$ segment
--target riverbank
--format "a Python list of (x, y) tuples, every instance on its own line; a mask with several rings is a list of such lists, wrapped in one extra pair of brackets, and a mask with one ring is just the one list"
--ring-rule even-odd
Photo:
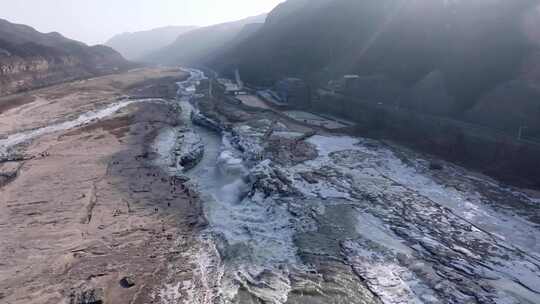
[(164, 302), (177, 297), (170, 287), (191, 277), (184, 253), (195, 244), (193, 237), (204, 225), (201, 208), (184, 185), (185, 181), (173, 176), (155, 164), (156, 155), (152, 143), (163, 128), (180, 126), (182, 122), (173, 103), (164, 98), (170, 97), (167, 83), (185, 79), (187, 75), (178, 70), (142, 69), (127, 73), (60, 85), (30, 93), (32, 101), (14, 104), (0, 114), (0, 146), (9, 153), (0, 163), (0, 274), (0, 303), (137, 303)]

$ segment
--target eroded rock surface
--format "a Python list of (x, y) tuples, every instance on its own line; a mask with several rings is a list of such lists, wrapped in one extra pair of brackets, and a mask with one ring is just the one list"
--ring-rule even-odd
[(200, 203), (187, 188), (186, 180), (170, 174), (167, 168), (157, 165), (152, 143), (162, 129), (175, 128), (180, 124), (179, 114), (172, 101), (163, 99), (137, 100), (123, 99), (127, 89), (147, 78), (169, 77), (172, 71), (150, 69), (63, 85), (32, 92), (39, 97), (32, 102), (12, 108), (0, 114), (1, 150), (10, 152), (0, 165), (0, 256), (0, 286), (2, 303), (165, 303), (178, 292), (170, 293), (167, 288), (193, 277), (184, 252), (195, 246), (194, 234), (204, 226)]
[[(540, 203), (524, 190), (511, 187), (460, 167), (388, 143), (343, 135), (315, 134), (276, 113), (266, 112), (232, 115), (236, 108), (229, 103), (225, 112), (220, 111), (225, 105), (203, 105), (201, 114), (220, 119), (215, 124), (229, 126), (223, 131), (223, 144), (216, 156), (216, 170), (224, 181), (201, 190), (209, 226), (205, 233), (205, 241), (215, 244), (219, 254), (208, 261), (219, 271), (206, 273), (217, 285), (211, 289), (218, 303), (457, 303), (536, 303), (540, 301), (540, 250), (538, 246)], [(227, 117), (241, 117), (247, 119), (241, 122), (230, 121)]]

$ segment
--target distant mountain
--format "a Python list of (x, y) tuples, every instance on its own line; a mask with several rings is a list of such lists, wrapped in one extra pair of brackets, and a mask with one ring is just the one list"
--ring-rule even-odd
[(258, 15), (260, 16), (251, 17), (237, 21), (231, 22), (200, 28), (181, 35), (170, 45), (159, 50), (149, 54), (143, 58), (146, 62), (192, 66), (202, 65), (218, 54), (229, 48), (234, 44), (250, 36), (265, 21), (266, 15)]
[(66, 38), (57, 32), (47, 34), (39, 32), (29, 26), (11, 23), (0, 18), (0, 96), (20, 91), (82, 78), (86, 78), (116, 72), (133, 66), (118, 53), (109, 47), (99, 45), (95, 46), (88, 46), (83, 43)]
[(124, 57), (130, 60), (139, 60), (148, 54), (164, 47), (174, 42), (180, 35), (195, 29), (197, 28), (193, 26), (170, 26), (150, 30), (137, 32), (120, 34), (115, 36), (106, 42), (105, 45), (109, 46), (120, 52)]
[[(402, 92), (394, 97), (404, 106), (418, 111), (484, 123), (499, 128), (504, 125), (513, 128), (520, 124), (517, 120), (527, 116), (538, 121), (540, 76), (540, 13), (537, 0), (415, 0), (288, 0), (277, 7), (269, 14), (265, 23), (256, 33), (222, 54), (211, 63), (215, 69), (226, 72), (232, 68), (239, 68), (244, 80), (257, 84), (271, 85), (278, 79), (291, 76), (300, 77), (317, 86), (324, 86), (329, 80), (342, 78), (344, 74), (358, 74), (360, 81), (378, 79), (378, 91), (385, 91), (385, 86), (394, 91), (396, 87), (404, 88)], [(527, 104), (514, 107), (514, 122), (490, 118), (502, 117), (513, 102)], [(370, 97), (373, 101), (391, 103), (396, 100), (377, 100), (380, 95)]]

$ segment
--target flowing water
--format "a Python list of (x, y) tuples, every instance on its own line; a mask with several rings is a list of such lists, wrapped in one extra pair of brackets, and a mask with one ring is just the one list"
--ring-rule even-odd
[[(205, 147), (204, 155), (199, 164), (185, 174), (193, 180), (195, 187), (199, 189), (204, 206), (205, 215), (210, 224), (209, 228), (201, 237), (201, 243), (213, 243), (194, 253), (196, 261), (194, 264), (201, 268), (199, 274), (202, 278), (220, 276), (216, 273), (204, 273), (207, 269), (204, 260), (209, 260), (208, 251), (212, 251), (213, 246), (219, 247), (218, 259), (223, 273), (219, 279), (219, 288), (201, 293), (209, 293), (225, 302), (233, 301), (240, 287), (238, 282), (246, 280), (240, 277), (251, 277), (280, 263), (295, 259), (294, 251), (291, 247), (291, 237), (276, 234), (276, 227), (288, 225), (286, 209), (269, 212), (268, 206), (244, 198), (250, 189), (249, 170), (244, 164), (241, 155), (229, 142), (227, 136), (189, 122), (192, 112), (197, 111), (189, 101), (195, 93), (194, 85), (205, 76), (190, 69), (193, 75), (190, 79), (180, 84), (179, 101), (182, 108), (182, 117), (201, 138)], [(200, 297), (201, 290), (194, 290), (188, 303), (209, 303), (208, 296)], [(275, 302), (283, 302), (286, 292), (284, 290)], [(276, 282), (277, 288), (288, 288), (283, 284)]]

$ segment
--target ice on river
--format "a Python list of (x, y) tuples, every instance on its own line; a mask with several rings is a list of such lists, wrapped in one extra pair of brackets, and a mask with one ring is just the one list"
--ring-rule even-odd
[[(321, 200), (325, 205), (349, 204), (358, 209), (357, 239), (343, 239), (344, 257), (357, 273), (385, 304), (406, 303), (438, 303), (440, 299), (453, 298), (456, 303), (471, 300), (470, 293), (475, 293), (475, 297), (497, 297), (496, 303), (511, 303), (539, 298), (531, 288), (540, 281), (538, 263), (532, 256), (525, 256), (512, 246), (520, 240), (511, 229), (499, 228), (491, 234), (486, 224), (480, 231), (474, 224), (474, 220), (481, 219), (498, 227), (506, 216), (482, 204), (481, 193), (460, 192), (449, 186), (437, 182), (413, 166), (405, 163), (383, 144), (373, 141), (349, 137), (315, 136), (307, 140), (317, 148), (319, 155), (316, 159), (291, 167), (280, 167), (267, 160), (251, 168), (246, 168), (239, 153), (225, 140), (221, 151), (216, 157), (218, 184), (214, 189), (207, 189), (206, 212), (213, 232), (221, 237), (225, 272), (222, 282), (223, 293), (233, 300), (240, 286), (250, 286), (250, 292), (271, 303), (284, 303), (292, 287), (284, 279), (290, 271), (301, 273), (306, 267), (296, 254), (299, 249), (294, 237), (307, 228), (290, 211), (289, 198), (309, 214), (314, 207), (312, 200)], [(278, 167), (287, 175), (302, 197), (291, 198), (285, 192), (267, 196), (256, 192), (246, 196), (249, 187), (245, 175), (254, 170), (271, 170)], [(491, 293), (483, 290), (480, 286), (491, 281), (478, 281), (477, 276), (490, 278), (501, 288)], [(316, 183), (304, 181), (300, 176), (301, 172), (319, 172), (321, 176)], [(462, 271), (471, 275), (463, 278), (460, 284), (451, 283), (452, 276), (463, 276)], [(524, 221), (514, 220), (511, 224), (536, 231)], [(264, 280), (265, 288), (258, 287), (258, 278), (264, 274), (268, 276)], [(440, 275), (440, 264), (449, 264), (448, 268)], [(378, 203), (374, 204), (365, 200), (364, 196), (375, 198)], [(402, 217), (401, 212), (408, 212), (410, 218)], [(443, 287), (436, 287), (437, 280), (443, 282)], [(427, 256), (436, 254), (435, 262)], [(486, 252), (481, 243), (489, 244)], [(318, 215), (325, 217), (323, 207)], [(460, 292), (468, 284), (469, 291)], [(322, 235), (319, 241), (324, 242), (326, 237)], [(443, 230), (449, 237), (442, 237)], [(494, 256), (483, 257), (488, 253)]]
[(142, 99), (140, 100), (128, 100), (112, 104), (102, 109), (88, 112), (81, 115), (75, 119), (55, 124), (32, 130), (12, 134), (3, 139), (0, 140), (0, 154), (7, 153), (8, 149), (25, 142), (27, 142), (44, 135), (56, 132), (70, 129), (82, 126), (89, 123), (99, 120), (112, 115), (118, 111), (134, 103), (148, 101), (151, 99)]
[[(348, 137), (332, 137), (316, 136), (308, 141), (316, 145), (322, 158), (316, 161), (324, 163), (333, 161), (327, 156), (333, 152), (352, 150), (365, 156), (357, 165), (359, 170), (348, 172), (352, 175), (356, 175), (361, 181), (363, 176), (368, 175), (371, 180), (377, 177), (387, 179), (402, 187), (412, 190), (440, 205), (449, 208), (455, 213), (470, 222), (500, 238), (525, 249), (540, 254), (540, 236), (534, 224), (519, 216), (498, 211), (487, 206), (484, 202), (487, 198), (483, 197), (481, 193), (470, 191), (459, 190), (454, 186), (441, 184), (419, 170), (418, 166), (422, 166), (419, 160), (413, 160), (413, 164), (406, 164), (389, 149), (381, 146), (369, 145), (369, 141)], [(390, 187), (382, 190), (388, 193), (397, 187)], [(514, 190), (515, 195), (526, 196)], [(485, 183), (492, 183), (486, 179)], [(450, 166), (447, 170), (453, 170)], [(324, 165), (332, 165), (328, 163)]]
[[(540, 260), (533, 254), (539, 252), (538, 242), (539, 228), (518, 215), (495, 209), (485, 204), (489, 198), (480, 193), (467, 189), (458, 190), (451, 182), (453, 174), (467, 174), (466, 170), (460, 173), (454, 166), (449, 168), (448, 184), (441, 183), (425, 173), (426, 163), (414, 158), (406, 163), (389, 148), (378, 142), (348, 137), (332, 137), (316, 136), (308, 140), (317, 147), (320, 155), (318, 159), (297, 166), (293, 171), (318, 171), (329, 177), (312, 186), (300, 180), (296, 182), (306, 195), (319, 196), (320, 187), (337, 190), (344, 194), (348, 193), (359, 209), (359, 239), (345, 242), (349, 260), (384, 303), (421, 302), (429, 303), (437, 297), (425, 286), (416, 289), (412, 286), (421, 286), (419, 278), (409, 282), (402, 277), (413, 278), (420, 272), (423, 281), (437, 279), (448, 280), (456, 275), (462, 278), (463, 285), (477, 285), (477, 276), (491, 279), (480, 284), (511, 287), (497, 290), (494, 296), (480, 287), (469, 288), (478, 297), (496, 297), (495, 303), (522, 303), (540, 301), (540, 291), (534, 286), (540, 286)], [(469, 295), (457, 291), (464, 287), (446, 282), (443, 300), (452, 296), (457, 302), (469, 300)], [(437, 259), (436, 263), (423, 264), (421, 270), (412, 271), (402, 265), (418, 263), (429, 256)], [(446, 264), (448, 273), (444, 275), (439, 274), (440, 264)], [(404, 262), (397, 263), (397, 255), (401, 255)], [(384, 277), (393, 282), (381, 281), (382, 272)], [(497, 191), (508, 192), (502, 188)], [(369, 203), (362, 203), (366, 198)]]
[[(529, 252), (540, 252), (537, 242), (540, 230), (520, 215), (509, 210), (502, 211), (485, 202), (493, 198), (472, 187), (457, 188), (456, 181), (467, 182), (470, 174), (464, 169), (449, 165), (443, 170), (443, 179), (435, 179), (429, 172), (429, 162), (408, 151), (390, 147), (377, 141), (345, 136), (314, 136), (306, 140), (318, 150), (318, 158), (292, 166), (282, 166), (267, 159), (248, 166), (244, 159), (253, 160), (233, 147), (229, 142), (246, 143), (243, 148), (262, 150), (256, 137), (266, 132), (254, 124), (253, 128), (238, 126), (233, 134), (209, 135), (199, 128), (198, 132), (208, 148), (200, 165), (188, 173), (200, 190), (209, 227), (206, 233), (218, 252), (219, 259), (203, 259), (220, 265), (213, 268), (204, 263), (204, 269), (220, 269), (218, 278), (211, 279), (218, 287), (219, 303), (239, 303), (237, 296), (243, 290), (267, 303), (285, 303), (296, 289), (294, 278), (304, 277), (301, 284), (314, 285), (320, 294), (332, 294), (335, 290), (325, 290), (324, 280), (308, 283), (310, 275), (319, 270), (321, 276), (331, 281), (336, 274), (306, 264), (299, 252), (308, 252), (351, 266), (360, 283), (365, 285), (385, 304), (410, 303), (540, 303), (540, 259)], [(508, 189), (491, 184), (491, 191), (509, 193)], [(265, 193), (257, 182), (263, 183), (265, 190), (286, 188), (288, 190)], [(330, 253), (336, 241), (342, 247)], [(193, 283), (183, 285), (194, 293)], [(494, 183), (480, 178), (474, 183)], [(511, 189), (523, 199), (519, 189)], [(200, 275), (210, 279), (211, 272)], [(350, 216), (352, 224), (343, 221)], [(276, 136), (291, 134), (276, 132)], [(273, 181), (281, 185), (274, 189)]]

